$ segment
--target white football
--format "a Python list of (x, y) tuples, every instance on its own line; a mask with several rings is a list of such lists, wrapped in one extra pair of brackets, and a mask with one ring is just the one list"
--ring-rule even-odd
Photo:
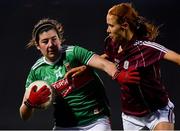
[(40, 105), (41, 110), (42, 109), (46, 109), (52, 104), (53, 98), (53, 91), (50, 85), (45, 81), (41, 80), (39, 80), (32, 82), (28, 87), (26, 90), (25, 95), (26, 99), (30, 98), (29, 97), (30, 92), (33, 86), (36, 85), (37, 87), (37, 91), (42, 87), (45, 85), (50, 89), (51, 94), (49, 96), (50, 99), (46, 102)]

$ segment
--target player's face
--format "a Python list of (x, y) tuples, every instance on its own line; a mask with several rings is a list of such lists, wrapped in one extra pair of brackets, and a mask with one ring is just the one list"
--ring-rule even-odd
[(40, 34), (39, 35), (39, 42), (37, 46), (37, 49), (41, 51), (39, 52), (41, 52), (43, 56), (45, 56), (48, 61), (52, 62), (56, 60), (57, 60), (58, 56), (59, 58), (60, 53), (59, 51), (61, 47), (62, 41), (63, 40), (59, 39), (57, 32), (53, 29), (51, 29), (51, 30), (43, 32)]
[(121, 24), (118, 23), (117, 20), (118, 17), (117, 16), (108, 14), (106, 18), (107, 26), (108, 24), (107, 32), (112, 40), (116, 42), (121, 42), (126, 38), (125, 35), (126, 37), (126, 32)]

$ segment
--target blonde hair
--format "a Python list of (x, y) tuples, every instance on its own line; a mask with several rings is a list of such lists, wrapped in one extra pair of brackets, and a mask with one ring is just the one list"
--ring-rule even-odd
[(47, 31), (53, 29), (56, 31), (60, 39), (64, 40), (63, 38), (63, 34), (64, 32), (62, 24), (55, 20), (47, 18), (43, 18), (45, 19), (41, 19), (34, 27), (32, 33), (32, 38), (28, 44), (27, 43), (27, 48), (38, 45), (39, 38), (39, 34), (40, 34), (45, 31)]
[(151, 40), (153, 40), (158, 36), (159, 32), (159, 27), (158, 27), (153, 23), (144, 18), (145, 17), (139, 16), (139, 15), (137, 11), (133, 8), (131, 3), (120, 3), (122, 4), (115, 5), (111, 8), (109, 9), (108, 14), (110, 15), (114, 15), (118, 17), (117, 22), (121, 24), (121, 23), (126, 22), (128, 22), (130, 26), (130, 29), (136, 33), (137, 37), (141, 38), (142, 37), (146, 37)]

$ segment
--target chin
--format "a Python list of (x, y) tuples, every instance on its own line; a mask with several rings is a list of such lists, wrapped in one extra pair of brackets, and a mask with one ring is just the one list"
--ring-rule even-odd
[(49, 55), (47, 58), (52, 61), (53, 59), (53, 61), (57, 59), (57, 57), (53, 55)]
[(111, 37), (111, 38), (113, 42), (117, 42), (121, 39), (118, 37), (117, 37), (113, 36), (115, 37)]
[(116, 43), (116, 42), (120, 42), (120, 40), (118, 39), (112, 39), (112, 41)]

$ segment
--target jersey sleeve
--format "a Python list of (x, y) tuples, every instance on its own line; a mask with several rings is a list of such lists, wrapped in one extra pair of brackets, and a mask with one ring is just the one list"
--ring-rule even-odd
[(95, 53), (84, 48), (77, 46), (74, 47), (74, 52), (73, 50), (75, 58), (77, 59), (83, 64), (87, 65), (88, 63)]
[(25, 86), (27, 89), (29, 85), (36, 80), (36, 78), (34, 74), (34, 70), (31, 69), (28, 76), (27, 77), (25, 85)]
[(157, 43), (153, 42), (142, 42), (144, 43), (140, 46), (141, 50), (140, 48), (141, 52), (141, 57), (144, 57), (140, 60), (143, 60), (140, 62), (142, 66), (148, 66), (155, 63), (156, 62), (161, 60), (168, 51), (168, 49), (161, 45)]

